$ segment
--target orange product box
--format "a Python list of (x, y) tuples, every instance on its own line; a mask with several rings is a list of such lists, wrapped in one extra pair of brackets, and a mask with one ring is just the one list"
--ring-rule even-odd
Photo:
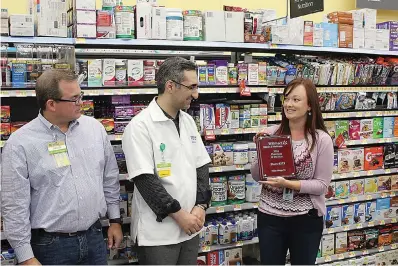
[(347, 24), (352, 25), (354, 24), (354, 20), (352, 18), (340, 17), (332, 17), (334, 18), (329, 18), (329, 23), (338, 24)]
[(11, 125), (11, 134), (13, 133), (23, 126), (29, 122), (22, 121), (24, 122), (12, 122)]
[(105, 128), (106, 132), (109, 134), (113, 133), (114, 131), (114, 119), (97, 119)]
[(395, 117), (394, 122), (394, 137), (398, 137), (398, 117)]
[(10, 106), (1, 106), (0, 118), (1, 120), (0, 122), (3, 123), (9, 123), (10, 121)]
[(307, 46), (313, 46), (313, 21), (304, 21), (304, 45)]
[(335, 11), (337, 12), (332, 12), (327, 15), (328, 20), (329, 19), (337, 17), (342, 17), (349, 18), (353, 19), (352, 14), (351, 12), (347, 12)]
[(343, 24), (338, 24), (338, 42), (339, 48), (353, 48), (353, 25)]
[(11, 127), (10, 123), (1, 123), (0, 128), (0, 134), (1, 140), (7, 140), (9, 137), (11, 133)]
[(382, 169), (384, 161), (383, 160), (383, 147), (366, 147), (364, 151), (365, 155), (364, 169), (365, 171), (372, 170)]

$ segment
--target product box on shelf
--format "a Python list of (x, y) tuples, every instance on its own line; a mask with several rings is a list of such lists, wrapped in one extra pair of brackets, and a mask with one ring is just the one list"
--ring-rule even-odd
[(0, 115), (0, 122), (3, 123), (10, 123), (10, 110), (11, 112), (10, 106), (0, 106), (1, 110)]
[(214, 151), (213, 160), (213, 165), (218, 166), (226, 166), (233, 165), (233, 143), (220, 143), (218, 144), (214, 144), (213, 147), (213, 153)]
[(384, 164), (383, 159), (383, 147), (366, 147), (365, 150), (365, 159), (364, 166), (365, 164), (364, 170), (373, 170), (382, 169)]
[(349, 121), (345, 120), (340, 120), (335, 122), (336, 126), (336, 139), (341, 135), (342, 135), (345, 141), (349, 140)]
[(206, 130), (210, 130), (215, 129), (215, 114), (214, 105), (210, 104), (200, 104), (200, 124), (201, 132)]
[(389, 51), (390, 45), (390, 31), (387, 29), (377, 29), (376, 32), (376, 50), (380, 50)]
[(232, 249), (229, 249), (225, 250), (225, 265), (241, 265), (243, 264), (242, 257), (243, 259), (242, 252), (242, 248), (236, 248)]
[(365, 243), (366, 246), (365, 247), (366, 249), (370, 249), (377, 248), (378, 244), (378, 230), (374, 228), (372, 228), (364, 231)]
[(286, 44), (295, 45), (303, 45), (304, 43), (304, 20), (300, 17), (295, 17), (297, 18), (292, 18), (288, 19), (287, 23), (289, 30), (289, 34), (288, 43)]
[(344, 253), (347, 252), (348, 245), (347, 244), (347, 232), (338, 232), (340, 233), (336, 233), (335, 238), (335, 253), (338, 254)]
[(115, 18), (113, 10), (97, 10), (97, 19), (96, 23), (97, 33), (97, 38), (110, 39), (115, 39), (116, 37), (116, 29)]
[(104, 127), (107, 133), (108, 134), (112, 134), (114, 131), (114, 119), (106, 119), (100, 118), (102, 119), (97, 119)]
[(394, 175), (392, 176), (391, 177), (391, 190), (398, 190), (398, 175)]
[(359, 9), (358, 11), (362, 13), (363, 13), (364, 23), (364, 28), (367, 29), (376, 29), (377, 14), (377, 10), (375, 9), (371, 9), (365, 8), (363, 9)]
[(387, 246), (391, 245), (392, 239), (392, 225), (386, 225), (381, 227), (380, 226), (378, 240), (378, 245), (381, 246)]
[(383, 138), (393, 138), (394, 136), (394, 117), (384, 117), (383, 128)]
[(76, 59), (75, 73), (77, 74), (80, 87), (87, 87), (88, 85), (88, 60), (86, 59)]
[(143, 61), (141, 60), (128, 60), (127, 70), (128, 80), (128, 85), (131, 86), (143, 86), (144, 84), (144, 68)]
[(152, 21), (151, 30), (152, 30), (151, 34), (151, 38), (154, 39), (158, 39), (163, 40), (161, 39), (166, 39), (166, 8), (164, 7), (152, 7)]
[(214, 251), (207, 253), (207, 265), (212, 266), (222, 265), (224, 263), (225, 259), (224, 254), (224, 250), (220, 250), (218, 251)]
[(362, 28), (355, 28), (354, 26), (353, 33), (353, 48), (356, 49), (361, 49), (365, 48), (365, 30)]
[(363, 119), (359, 121), (361, 121), (360, 130), (360, 134), (361, 138), (359, 139), (371, 139), (373, 134), (373, 119)]
[(128, 212), (128, 194), (126, 193), (120, 193), (120, 200), (119, 204), (120, 210), (120, 218), (127, 218)]
[(381, 117), (376, 117), (378, 118), (373, 118), (373, 139), (378, 139), (383, 137), (383, 127), (384, 119)]
[(333, 167), (333, 174), (337, 174), (338, 172), (338, 166), (339, 168), (338, 163), (338, 152), (334, 152), (334, 158), (333, 162), (334, 160)]
[(364, 149), (362, 148), (359, 148), (355, 149), (351, 149), (350, 154), (352, 162), (352, 170), (355, 171), (362, 171), (364, 168)]
[(390, 169), (395, 167), (396, 148), (396, 145), (394, 144), (386, 144), (384, 147), (384, 168), (386, 169)]
[(325, 194), (325, 198), (327, 199), (331, 199), (335, 198), (335, 182), (330, 182), (330, 184), (329, 184), (327, 193)]
[(363, 195), (364, 193), (364, 179), (352, 179), (354, 180), (350, 180), (350, 195)]
[(376, 177), (367, 177), (369, 178), (365, 178), (365, 182), (364, 193), (374, 193), (378, 192), (378, 178)]
[(343, 149), (345, 150), (338, 150), (338, 173), (348, 173), (353, 171), (353, 162), (351, 152), (353, 150), (347, 149)]
[(77, 10), (96, 10), (96, 1), (94, 0), (73, 0), (73, 8)]
[(226, 60), (216, 60), (211, 63), (214, 63), (215, 67), (215, 75), (216, 85), (228, 85), (228, 61)]
[(386, 191), (390, 191), (391, 189), (391, 176), (379, 176), (378, 179), (378, 191), (381, 192)]
[(366, 204), (364, 203), (355, 203), (354, 206), (354, 223), (361, 223), (365, 222)]
[(9, 123), (1, 123), (0, 126), (0, 136), (1, 140), (7, 140), (9, 137), (11, 133), (11, 124)]
[(389, 30), (389, 50), (392, 51), (398, 51), (398, 21), (389, 21), (385, 22), (379, 23), (377, 25), (377, 29), (385, 29)]
[(87, 65), (88, 63), (88, 86), (90, 87), (99, 86), (97, 87), (102, 86), (102, 60), (100, 59), (89, 59)]
[(363, 231), (350, 231), (347, 233), (348, 237), (348, 251), (354, 251), (361, 250), (365, 249), (366, 244), (365, 243), (365, 237)]
[(136, 16), (135, 14), (136, 22), (136, 38), (139, 39), (151, 39), (151, 26), (152, 10), (152, 6), (148, 3), (138, 3), (136, 6)]
[(343, 206), (342, 207), (342, 211), (341, 224), (342, 226), (354, 224), (354, 205), (345, 205)]
[(325, 219), (325, 224), (326, 228), (331, 228), (340, 227), (341, 225), (341, 213), (342, 211), (341, 206), (333, 206), (331, 207), (327, 207)]
[(9, 19), (10, 25), (10, 36), (34, 36), (34, 22), (33, 17), (32, 15), (18, 14), (12, 14), (14, 15), (10, 15)]
[(336, 198), (345, 198), (349, 196), (349, 181), (340, 181), (336, 182)]
[(244, 42), (244, 12), (233, 12), (225, 11), (224, 15), (225, 17), (225, 30), (226, 42)]
[(396, 196), (397, 197), (392, 197), (390, 201), (390, 205), (389, 218), (397, 218), (398, 216), (398, 197)]
[(376, 218), (377, 220), (381, 220), (389, 218), (390, 212), (389, 214), (390, 208), (390, 198), (383, 198), (381, 199), (377, 199), (376, 204)]
[(313, 32), (313, 46), (316, 47), (323, 47), (323, 35), (324, 29), (323, 31), (322, 24), (320, 23), (314, 23)]
[(105, 86), (114, 86), (115, 84), (116, 79), (115, 66), (115, 59), (103, 59), (102, 85)]
[(349, 123), (349, 134), (350, 140), (359, 140), (360, 138), (360, 120), (350, 120)]
[(338, 46), (338, 26), (337, 24), (327, 23), (322, 23), (323, 33), (323, 46), (326, 47), (333, 47), (337, 48)]
[(333, 141), (335, 140), (336, 136), (336, 126), (335, 121), (325, 121), (325, 125), (328, 132)]
[(322, 255), (323, 257), (333, 255), (335, 252), (335, 248), (334, 250), (335, 244), (334, 239), (335, 241), (335, 237), (332, 233), (331, 235), (323, 235), (322, 238)]
[(94, 104), (93, 100), (85, 100), (82, 102), (82, 106), (81, 110), (83, 115), (94, 117)]
[(353, 11), (349, 11), (352, 13), (353, 25), (355, 29), (363, 29), (364, 27), (364, 14), (358, 10), (351, 10)]
[(67, 6), (66, 1), (52, 0), (41, 0), (39, 1), (34, 1), (33, 14), (37, 21), (37, 36), (67, 37)]
[(258, 65), (257, 63), (249, 63), (248, 66), (248, 85), (258, 85), (259, 81), (258, 72), (259, 72)]
[(230, 128), (233, 129), (239, 128), (239, 106), (237, 105), (232, 105), (230, 106), (231, 118), (231, 123)]
[(95, 24), (75, 24), (69, 27), (68, 26), (69, 34), (72, 32), (72, 35), (67, 36), (69, 37), (82, 38), (96, 38), (97, 36), (97, 28)]
[(313, 21), (304, 21), (304, 45), (307, 46), (313, 46), (314, 42), (314, 28)]
[(376, 201), (368, 201), (370, 202), (365, 202), (365, 218), (366, 222), (368, 222), (376, 220), (377, 217), (375, 216), (377, 215), (376, 212), (377, 207), (376, 204), (377, 204)]
[(224, 11), (205, 11), (203, 15), (204, 19), (204, 40), (207, 41), (219, 41), (223, 42), (226, 41), (225, 30), (226, 27), (224, 15)]
[(345, 24), (338, 24), (338, 37), (339, 35), (338, 41), (339, 45), (337, 46), (340, 48), (353, 48), (353, 25)]
[(215, 105), (215, 128), (218, 129), (226, 129), (230, 128), (232, 120), (231, 113), (230, 105), (221, 103)]
[(376, 49), (376, 30), (374, 29), (369, 29), (365, 28), (365, 49)]

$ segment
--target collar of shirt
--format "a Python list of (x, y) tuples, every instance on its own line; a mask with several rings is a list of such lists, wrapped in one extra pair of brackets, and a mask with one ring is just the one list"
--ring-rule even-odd
[[(59, 127), (54, 125), (46, 119), (42, 114), (40, 110), (38, 117), (41, 122), (49, 129), (57, 128)], [(74, 120), (70, 122), (69, 127), (70, 129), (74, 127), (74, 126), (79, 124), (79, 119), (75, 120)]]
[(164, 111), (158, 104), (157, 101), (157, 97), (155, 97), (152, 101), (149, 106), (150, 113), (154, 121), (165, 121), (169, 119), (173, 121), (178, 120), (179, 120), (180, 112), (179, 110), (175, 119), (172, 117)]

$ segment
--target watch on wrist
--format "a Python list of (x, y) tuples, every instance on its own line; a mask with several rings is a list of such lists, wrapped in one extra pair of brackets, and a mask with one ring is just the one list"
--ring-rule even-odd
[(209, 208), (208, 204), (196, 204), (196, 206), (201, 208), (205, 211)]
[(110, 219), (109, 222), (110, 224), (115, 223), (119, 224), (123, 224), (123, 220), (120, 218), (116, 218), (114, 219)]

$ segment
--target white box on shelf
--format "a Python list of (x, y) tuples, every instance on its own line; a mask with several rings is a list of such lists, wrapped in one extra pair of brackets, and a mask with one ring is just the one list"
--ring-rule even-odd
[(74, 0), (74, 8), (77, 10), (96, 10), (96, 0)]
[(289, 27), (286, 25), (275, 25), (271, 27), (272, 43), (277, 44), (288, 44), (289, 40)]
[(389, 51), (390, 37), (390, 30), (388, 29), (377, 29), (376, 32), (376, 50), (382, 50)]
[(204, 19), (204, 40), (207, 41), (218, 41), (222, 42), (226, 41), (225, 28), (226, 28), (224, 15), (224, 11), (205, 11), (203, 15)]
[(374, 29), (365, 29), (365, 49), (375, 49), (376, 47), (376, 30)]
[(9, 19), (10, 25), (19, 26), (20, 24), (22, 28), (23, 27), (27, 25), (34, 25), (33, 16), (34, 15), (18, 14), (12, 14), (14, 15), (10, 15)]
[(9, 33), (9, 28), (7, 27), (1, 27), (0, 30), (0, 34), (4, 36), (4, 35), (8, 35)]
[(33, 37), (34, 35), (34, 27), (33, 25), (25, 27), (16, 27), (11, 25), (10, 27), (10, 31), (9, 31), (10, 36), (30, 37)]
[(356, 49), (361, 49), (365, 48), (365, 29), (361, 28), (354, 28), (353, 33), (353, 48)]
[(1, 18), (1, 27), (7, 27), (7, 29), (9, 25), (9, 21), (8, 18)]
[(376, 29), (377, 10), (375, 9), (368, 9), (367, 8), (358, 10), (359, 11), (362, 13), (363, 13), (364, 24), (364, 28), (367, 29)]
[(74, 22), (78, 24), (96, 24), (96, 11), (81, 10), (77, 10), (76, 13), (76, 19)]
[(151, 34), (151, 38), (154, 39), (166, 39), (166, 35), (167, 31), (166, 26), (166, 8), (164, 7), (152, 7), (152, 17)]
[(103, 70), (102, 77), (102, 85), (104, 86), (115, 85), (116, 78), (115, 74), (116, 75), (115, 65), (116, 61), (115, 59), (103, 59), (103, 63), (102, 72)]
[(77, 38), (96, 38), (97, 34), (97, 28), (95, 24), (78, 24), (73, 26), (75, 27), (74, 34), (75, 32), (74, 37)]
[(151, 23), (152, 11), (152, 7), (150, 4), (146, 3), (140, 3), (136, 5), (136, 33), (137, 39), (150, 39), (151, 37)]
[(226, 42), (244, 42), (244, 13), (242, 12), (230, 12), (226, 11), (224, 15), (225, 15), (225, 36)]
[(8, 19), (8, 9), (4, 8), (1, 8), (1, 14), (0, 15), (1, 19), (6, 18)]
[(289, 19), (288, 22), (289, 31), (288, 44), (293, 45), (303, 45), (304, 43), (304, 21), (302, 18), (298, 17), (298, 18)]
[(52, 0), (40, 0), (39, 6), (36, 1), (33, 9), (37, 20), (37, 36), (67, 37), (67, 6), (66, 1)]
[(354, 29), (363, 29), (364, 27), (364, 12), (362, 12), (359, 10), (354, 10), (350, 11), (352, 13), (353, 25)]

